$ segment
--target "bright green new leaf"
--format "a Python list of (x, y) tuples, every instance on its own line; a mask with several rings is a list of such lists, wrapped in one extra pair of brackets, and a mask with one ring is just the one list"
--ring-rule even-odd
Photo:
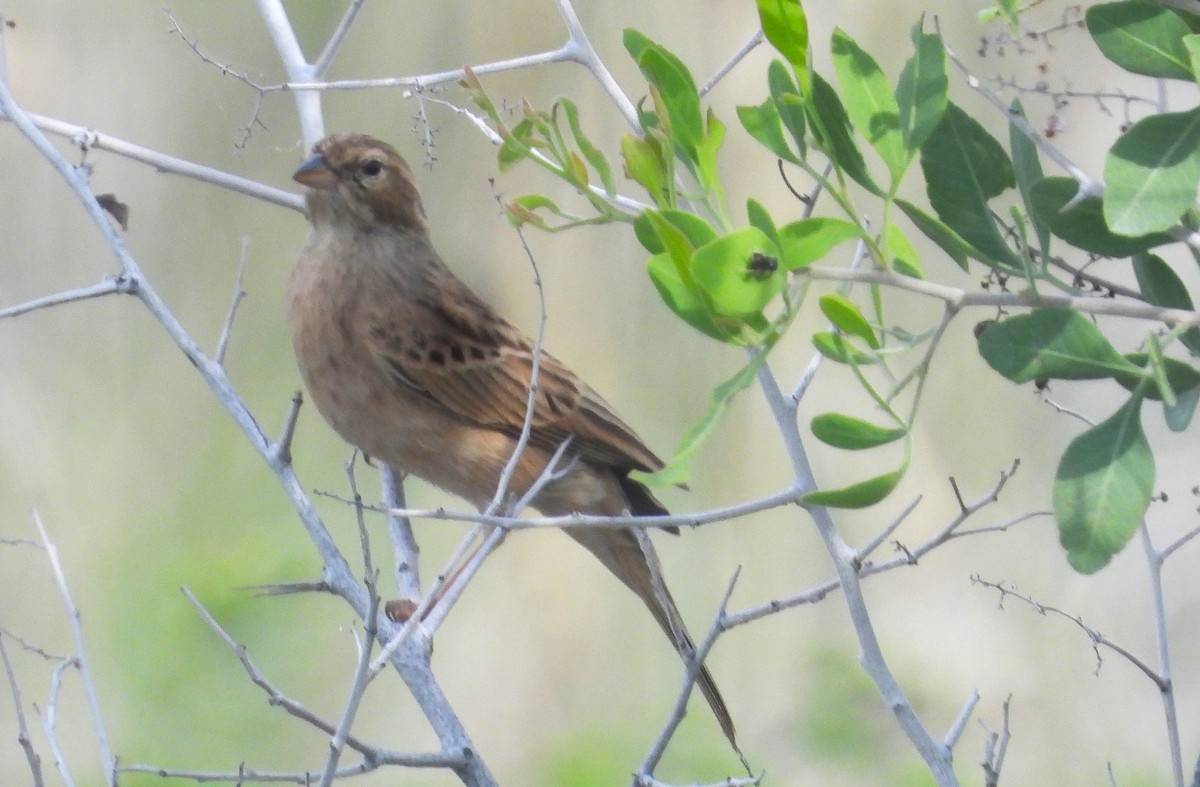
[(844, 333), (862, 339), (870, 348), (877, 349), (881, 346), (878, 337), (869, 322), (855, 304), (843, 295), (834, 293), (821, 296), (819, 300), (819, 305), (821, 310), (833, 325)]
[(794, 270), (820, 260), (835, 246), (845, 241), (862, 236), (857, 226), (845, 220), (827, 217), (816, 217), (796, 221), (788, 224), (778, 230), (778, 241), (781, 253), (780, 266), (786, 270)]
[(883, 192), (870, 176), (861, 152), (853, 138), (849, 117), (836, 91), (820, 75), (813, 73), (811, 112), (815, 115), (812, 130), (822, 144), (824, 151), (836, 167), (872, 193), (882, 197)]
[(579, 120), (579, 115), (576, 105), (570, 99), (561, 98), (556, 102), (555, 109), (561, 107), (567, 119), (569, 127), (576, 145), (587, 161), (596, 172), (600, 179), (607, 196), (612, 197), (616, 191), (612, 170), (603, 154), (583, 132)]
[(777, 106), (773, 99), (768, 98), (760, 106), (738, 106), (736, 109), (739, 120), (746, 131), (776, 157), (798, 165), (799, 160), (789, 146), (783, 133), (783, 127)]
[(1200, 80), (1200, 34), (1190, 34), (1183, 37), (1183, 42), (1188, 53), (1192, 72), (1195, 79)]
[(636, 62), (649, 82), (656, 87), (667, 112), (676, 139), (687, 148), (693, 148), (699, 144), (704, 134), (703, 120), (698, 93), (692, 76), (682, 61), (661, 46), (653, 45), (644, 48)]
[(799, 0), (756, 0), (761, 26), (765, 36), (775, 49), (793, 66), (801, 92), (807, 95), (810, 91), (809, 41), (807, 19)]
[(1143, 371), (1116, 351), (1092, 321), (1083, 315), (1067, 309), (1042, 309), (1027, 314), (1015, 316), (991, 325), (978, 337), (979, 353), (992, 368), (1015, 383), (1023, 383), (1042, 378), (1069, 379), (1097, 379), (1122, 375), (1146, 376)]
[(922, 33), (923, 18), (913, 26), (912, 33), (914, 52), (903, 67), (895, 92), (899, 113), (901, 131), (905, 145), (910, 155), (915, 154), (940, 122), (948, 103), (948, 79), (946, 69), (946, 53), (939, 35)]
[(919, 256), (915, 248), (904, 233), (895, 224), (888, 224), (883, 235), (884, 250), (894, 269), (900, 274), (918, 279), (925, 279), (925, 273)]
[(1191, 59), (1182, 38), (1192, 32), (1179, 15), (1162, 5), (1141, 0), (1121, 0), (1093, 6), (1087, 10), (1085, 19), (1088, 29), (1100, 51), (1111, 60), (1128, 71), (1153, 77), (1192, 80)]
[(1137, 237), (1127, 237), (1113, 233), (1105, 221), (1100, 199), (1085, 199), (1063, 212), (1064, 207), (1073, 200), (1078, 190), (1077, 181), (1066, 177), (1046, 177), (1034, 185), (1030, 199), (1033, 214), (1050, 229), (1053, 234), (1082, 250), (1105, 256), (1117, 258), (1127, 257), (1157, 246), (1173, 242), (1173, 238), (1165, 233), (1153, 233)]
[[(1188, 310), (1193, 310), (1193, 302), (1182, 280), (1170, 265), (1156, 255), (1143, 253), (1134, 255), (1132, 262), (1139, 290), (1149, 303), (1158, 306)], [(1194, 354), (1200, 355), (1200, 328), (1192, 327), (1181, 336), (1181, 342)]]
[(922, 233), (932, 240), (965, 271), (968, 266), (968, 257), (983, 260), (985, 256), (939, 219), (930, 215), (906, 200), (897, 198), (895, 202)]
[(1071, 442), (1059, 463), (1053, 488), (1053, 505), (1059, 529), (1060, 542), (1066, 550), (1069, 562), (1080, 573), (1093, 573), (1105, 565), (1125, 546), (1141, 522), (1150, 500), (1155, 479), (1153, 454), (1140, 424), (1141, 398), (1135, 396), (1104, 422), (1078, 436)]
[(1022, 261), (1009, 246), (992, 216), (988, 201), (1016, 185), (1012, 164), (1003, 148), (980, 124), (955, 104), (949, 103), (941, 121), (927, 139), (921, 150), (921, 165), (925, 175), (928, 198), (938, 217), (965, 240), (986, 256), (988, 262), (1023, 271)]
[(839, 27), (833, 33), (831, 46), (834, 66), (848, 115), (855, 127), (877, 151), (891, 175), (893, 186), (898, 183), (909, 161), (900, 127), (899, 107), (886, 78), (875, 60)]
[(621, 151), (624, 162), (626, 176), (641, 185), (656, 204), (661, 207), (666, 205), (667, 193), (664, 186), (667, 175), (664, 169), (664, 165), (653, 144), (631, 134), (626, 134), (621, 141)]
[(812, 340), (815, 348), (825, 357), (838, 363), (861, 366), (873, 364), (879, 362), (876, 357), (861, 350), (846, 342), (842, 334), (825, 331), (814, 333)]
[(656, 211), (645, 211), (634, 223), (635, 234), (644, 248), (652, 254), (663, 253), (666, 249), (649, 214), (653, 213), (659, 218), (672, 225), (684, 235), (690, 245), (688, 252), (689, 257), (691, 250), (711, 241), (717, 237), (717, 233), (702, 217), (690, 212), (672, 209)]
[(1177, 223), (1184, 212), (1195, 205), (1200, 177), (1200, 107), (1184, 112), (1152, 115), (1138, 121), (1114, 143), (1106, 159), (1104, 171), (1105, 192), (1103, 202), (1105, 219), (1112, 231), (1120, 235), (1133, 236), (1166, 230)]
[(653, 473), (634, 472), (630, 474), (635, 480), (653, 486), (670, 486), (687, 482), (690, 462), (707, 437), (712, 433), (732, 398), (750, 386), (765, 360), (770, 346), (763, 348), (740, 370), (731, 378), (716, 388), (709, 408), (701, 420), (688, 431), (675, 454), (663, 469)]
[(708, 336), (723, 342), (731, 342), (739, 333), (739, 325), (719, 323), (713, 317), (711, 308), (691, 284), (684, 281), (679, 270), (667, 253), (652, 255), (647, 262), (647, 270), (652, 282), (669, 309), (691, 326)]
[(850, 415), (833, 412), (820, 414), (811, 420), (811, 430), (816, 438), (829, 445), (845, 450), (861, 450), (873, 448), (893, 442), (906, 436), (909, 431), (900, 427), (882, 427)]
[(803, 497), (802, 503), (806, 505), (821, 505), (835, 508), (858, 509), (868, 507), (885, 499), (898, 485), (907, 468), (907, 461), (898, 469), (846, 487), (830, 490), (822, 489), (811, 492)]
[(777, 260), (779, 252), (774, 242), (756, 227), (748, 227), (720, 237), (697, 249), (691, 259), (691, 269), (696, 281), (706, 292), (715, 311), (720, 315), (744, 319), (759, 313), (786, 286), (786, 272), (776, 264), (761, 271), (755, 270), (751, 263), (755, 259)]
[(757, 228), (778, 246), (779, 240), (779, 234), (772, 218), (763, 205), (753, 198), (748, 198), (747, 203), (747, 211), (748, 221), (751, 226)]

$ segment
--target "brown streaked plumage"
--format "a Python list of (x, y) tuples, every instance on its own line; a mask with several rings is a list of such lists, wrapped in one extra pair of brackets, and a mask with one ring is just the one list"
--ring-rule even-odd
[[(534, 343), (484, 303), (446, 267), (432, 246), (422, 204), (409, 166), (391, 146), (365, 135), (335, 135), (322, 140), (293, 176), (307, 191), (308, 218), (313, 228), (291, 275), (288, 296), (289, 324), (301, 374), (319, 411), (339, 435), (368, 454), (456, 494), (481, 508), (490, 502), (525, 422)], [(667, 512), (646, 488), (627, 476), (631, 470), (657, 471), (663, 464), (592, 389), (554, 357), (542, 353), (529, 444), (521, 456), (509, 489), (520, 495), (539, 477), (558, 445), (571, 436), (570, 452), (579, 459), (564, 476), (547, 484), (532, 504), (544, 514), (653, 515)], [(652, 548), (643, 550), (632, 530), (573, 528), (567, 531), (642, 599), (678, 650), (688, 653), (693, 645), (669, 592), (656, 593), (650, 566), (658, 563)], [(734, 741), (733, 722), (706, 668), (697, 681), (728, 739)]]

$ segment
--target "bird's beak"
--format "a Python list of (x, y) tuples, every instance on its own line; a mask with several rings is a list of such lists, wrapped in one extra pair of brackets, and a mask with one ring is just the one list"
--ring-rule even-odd
[(306, 160), (293, 174), (292, 178), (299, 183), (310, 188), (320, 190), (335, 190), (338, 183), (338, 177), (324, 156), (320, 154), (315, 154)]

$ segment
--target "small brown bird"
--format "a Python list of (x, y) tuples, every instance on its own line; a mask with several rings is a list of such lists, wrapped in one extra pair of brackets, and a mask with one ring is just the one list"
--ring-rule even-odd
[[(493, 499), (502, 470), (512, 455), (526, 418), (534, 350), (533, 341), (498, 315), (448, 269), (432, 246), (425, 214), (411, 170), (394, 148), (366, 135), (334, 135), (320, 141), (292, 177), (307, 188), (307, 216), (313, 228), (291, 274), (288, 297), (290, 330), (301, 374), (317, 408), (338, 434), (363, 452), (458, 495), (482, 509)], [(630, 470), (655, 471), (663, 465), (603, 399), (558, 360), (542, 352), (529, 444), (522, 453), (508, 489), (519, 496), (533, 484), (566, 438), (575, 461), (564, 475), (548, 483), (531, 504), (543, 514), (652, 515), (667, 513), (646, 487), (628, 477)], [(566, 531), (591, 552), (645, 603), (677, 649), (685, 655), (695, 647), (668, 592), (656, 592), (651, 566), (658, 567), (657, 556), (628, 529), (571, 528)], [(697, 681), (731, 744), (735, 740), (732, 720), (710, 673), (703, 668)]]

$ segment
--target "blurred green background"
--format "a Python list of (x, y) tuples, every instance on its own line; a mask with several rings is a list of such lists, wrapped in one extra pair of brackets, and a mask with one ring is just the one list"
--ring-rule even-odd
[[(339, 717), (355, 659), (353, 615), (332, 597), (256, 598), (245, 586), (316, 578), (320, 564), (284, 496), (188, 363), (133, 298), (108, 297), (0, 321), (0, 539), (32, 538), (35, 508), (58, 545), (79, 606), (104, 716), (120, 761), (191, 770), (320, 768), (325, 738), (269, 704), (178, 591), (190, 587), (281, 690), (329, 718)], [(998, 730), (1003, 700), (1011, 694), (1013, 736), (1004, 779), (1013, 784), (1101, 784), (1109, 761), (1122, 786), (1164, 783), (1168, 773), (1157, 690), (1139, 672), (1107, 652), (1101, 670), (1083, 633), (971, 584), (971, 574), (1014, 583), (1043, 602), (1066, 608), (1152, 663), (1154, 650), (1144, 562), (1136, 543), (1096, 577), (1070, 571), (1048, 518), (1006, 532), (955, 541), (911, 568), (868, 580), (865, 588), (886, 654), (924, 722), (940, 738), (972, 689), (983, 695), (975, 717)], [(437, 637), (433, 667), (482, 755), (503, 784), (625, 784), (665, 718), (681, 677), (678, 660), (639, 603), (561, 533), (513, 535), (477, 578)], [(174, 34), (160, 4), (2, 0), (10, 87), (24, 108), (283, 188), (302, 154), (291, 95), (269, 95), (245, 149), (234, 146), (256, 103), (256, 92), (202, 61)], [(245, 298), (227, 358), (230, 374), (265, 429), (276, 435), (299, 382), (281, 312), (285, 275), (307, 229), (300, 215), (94, 151), (94, 189), (115, 192), (133, 210), (127, 242), (148, 276), (202, 346), (216, 345), (246, 239)], [(857, 646), (837, 593), (818, 605), (791, 610), (724, 635), (710, 658), (751, 763), (777, 785), (926, 785), (919, 761), (856, 662)], [(603, 392), (658, 452), (667, 455), (706, 406), (711, 389), (739, 367), (740, 353), (701, 337), (666, 312), (643, 271), (644, 255), (628, 230), (611, 227), (528, 237), (544, 278), (549, 314), (547, 346)], [(974, 352), (971, 328), (984, 312), (955, 321), (933, 368), (911, 471), (899, 493), (875, 509), (837, 517), (849, 541), (865, 542), (917, 494), (925, 497), (896, 538), (917, 543), (958, 511), (948, 476), (974, 500), (1019, 456), (1022, 470), (979, 525), (1048, 507), (1052, 467), (1079, 425), (990, 372)], [(539, 315), (527, 259), (491, 195), (495, 150), (462, 116), (428, 103), (436, 161), (425, 167), (413, 102), (396, 89), (325, 94), (327, 130), (368, 132), (394, 142), (415, 165), (438, 248), (459, 274), (517, 324), (533, 331)], [(427, 73), (555, 48), (566, 38), (550, 0), (366, 4), (329, 77), (358, 78)], [(13, 127), (0, 123), (0, 306), (98, 281), (117, 267), (67, 188)], [(694, 632), (703, 632), (734, 569), (743, 567), (733, 609), (798, 592), (831, 575), (822, 546), (799, 510), (782, 510), (658, 540), (667, 577)], [(850, 5), (808, 4), (818, 65), (829, 76), (828, 34), (840, 25), (876, 56), (893, 81), (910, 50), (906, 32), (922, 11), (937, 14), (948, 41), (983, 74), (1119, 88), (1082, 33), (1066, 33), (1055, 52), (1032, 40), (1027, 54), (982, 47), (974, 3), (869, 1)], [(635, 100), (643, 84), (621, 47), (621, 29), (633, 26), (676, 52), (703, 82), (754, 32), (753, 3), (611, 0), (576, 9), (605, 61)], [(768, 493), (789, 483), (786, 459), (759, 394), (741, 396), (697, 462), (690, 492), (663, 492), (673, 510), (702, 510)], [(730, 132), (723, 160), (734, 214), (752, 194), (784, 222), (800, 212), (769, 159), (737, 126), (734, 107), (761, 101), (769, 52), (760, 47), (709, 96)], [(72, 651), (68, 627), (42, 551), (21, 545), (0, 547), (0, 625), (57, 654)], [(266, 84), (284, 77), (254, 4), (172, 0), (167, 7), (208, 54)], [(580, 103), (586, 128), (614, 162), (625, 126), (582, 67), (560, 64), (483, 78), (493, 97), (545, 106), (564, 93)], [(1167, 597), (1186, 760), (1199, 731), (1195, 547), (1179, 552), (1167, 569)], [(1195, 437), (1170, 434), (1151, 416), (1162, 488), (1173, 502), (1152, 511), (1161, 541), (1195, 524)], [(355, 734), (395, 750), (430, 750), (436, 742), (402, 685), (388, 674), (372, 688)], [(702, 702), (695, 702), (658, 775), (666, 781), (714, 781), (739, 770)], [(295, 442), (295, 464), (306, 487), (344, 493), (346, 448), (307, 406)], [(1094, 175), (1123, 118), (1085, 101), (1060, 111), (1067, 125), (1055, 140)], [(94, 742), (78, 681), (68, 674), (57, 726), (78, 784), (100, 784)], [(847, 370), (825, 367), (801, 411), (805, 418), (832, 408), (871, 413)], [(310, 56), (339, 19), (344, 3), (289, 2), (286, 7)], [(819, 481), (836, 486), (891, 467), (889, 458), (814, 451)], [(8, 691), (0, 702), (0, 784), (29, 783)], [(8, 641), (25, 702), (45, 710), (52, 666)], [(426, 578), (435, 574), (467, 528), (454, 523), (418, 523)], [(774, 354), (774, 369), (788, 388), (812, 355), (804, 336), (823, 322), (810, 315)], [(1100, 420), (1118, 399), (1102, 387), (1060, 385), (1053, 397)], [(972, 721), (956, 752), (964, 782), (978, 785), (985, 730)], [(316, 504), (353, 561), (358, 551), (352, 510), (321, 498)], [(497, 179), (507, 196), (535, 190), (571, 199), (531, 166)], [(897, 296), (891, 317), (917, 332), (936, 322), (929, 303)], [(456, 784), (447, 773), (381, 771), (355, 784)], [(952, 96), (1004, 134), (1000, 120), (952, 74)], [(969, 288), (979, 281), (930, 252), (930, 276)], [(413, 505), (464, 505), (416, 481), (407, 490)], [(1025, 99), (1036, 124), (1048, 122), (1049, 101)], [(467, 98), (453, 86), (433, 97), (464, 105)], [(1049, 3), (1040, 19), (1052, 25), (1066, 7)], [(34, 732), (46, 772), (53, 768), (43, 735)], [(158, 777), (125, 775), (124, 785), (160, 784)], [(377, 498), (376, 480), (363, 475), (366, 497)], [(377, 555), (389, 553), (377, 521)], [(1146, 326), (1131, 326), (1127, 350)], [(1126, 280), (1119, 265), (1097, 269)]]

